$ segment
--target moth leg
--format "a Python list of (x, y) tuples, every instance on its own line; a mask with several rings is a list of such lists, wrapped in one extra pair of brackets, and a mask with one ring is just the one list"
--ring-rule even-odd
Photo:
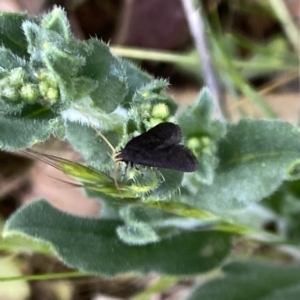
[(122, 177), (126, 175), (128, 171), (129, 167), (135, 170), (139, 170), (134, 164), (133, 162), (129, 161), (122, 161), (124, 162), (126, 166), (125, 165), (124, 174), (123, 172)]
[(131, 167), (139, 173), (140, 173), (141, 177), (144, 177), (144, 173), (135, 165), (133, 163)]
[(159, 169), (156, 169), (157, 174), (161, 177), (162, 180), (161, 183), (165, 182), (165, 179), (163, 175)]
[(126, 165), (124, 170), (124, 174), (123, 172), (122, 176), (123, 178), (126, 174), (130, 163), (131, 164), (133, 163), (126, 161), (124, 161), (125, 165)]

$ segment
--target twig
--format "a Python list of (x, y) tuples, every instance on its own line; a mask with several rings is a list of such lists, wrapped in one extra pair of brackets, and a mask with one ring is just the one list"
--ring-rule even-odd
[(204, 78), (205, 82), (209, 89), (211, 93), (213, 98), (215, 111), (217, 116), (220, 121), (224, 121), (225, 119), (224, 115), (221, 108), (221, 104), (224, 104), (224, 98), (221, 93), (214, 69), (212, 65), (211, 60), (209, 53), (209, 49), (207, 40), (205, 34), (205, 30), (203, 21), (201, 15), (200, 9), (196, 10), (193, 5), (192, 0), (181, 0), (193, 39), (199, 56), (202, 63)]

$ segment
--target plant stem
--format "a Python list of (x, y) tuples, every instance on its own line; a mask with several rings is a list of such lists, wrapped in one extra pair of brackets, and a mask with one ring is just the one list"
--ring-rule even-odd
[(281, 0), (269, 0), (271, 6), (281, 24), (283, 29), (284, 30), (286, 35), (290, 42), (297, 51), (299, 51), (299, 31), (297, 27), (294, 23), (288, 10), (286, 6), (285, 1)]
[(192, 0), (181, 0), (185, 13), (194, 42), (196, 48), (199, 56), (202, 63), (203, 73), (204, 79), (211, 93), (214, 104), (215, 111), (217, 116), (220, 121), (225, 121), (225, 118), (222, 109), (224, 109), (224, 98), (221, 93), (220, 88), (215, 71), (211, 62), (209, 51), (209, 47), (208, 42), (206, 38), (204, 24), (201, 14), (201, 9), (196, 10), (193, 5)]
[(92, 275), (78, 272), (67, 272), (65, 273), (56, 273), (44, 274), (34, 275), (22, 276), (2, 277), (0, 278), (0, 282), (11, 281), (20, 281), (18, 280), (27, 281), (35, 281), (55, 279), (72, 278), (88, 276)]
[[(288, 243), (288, 241), (283, 237), (279, 235), (270, 233), (266, 231), (241, 224), (236, 223), (228, 219), (198, 208), (195, 208), (183, 203), (173, 203), (161, 201), (153, 200), (149, 200), (141, 204), (150, 208), (157, 209), (170, 213), (176, 214), (184, 217), (193, 218), (204, 221), (215, 222), (215, 225), (212, 224), (212, 229), (246, 236), (252, 239), (260, 242), (275, 243)], [(136, 201), (128, 200), (136, 203), (138, 205), (139, 205)]]

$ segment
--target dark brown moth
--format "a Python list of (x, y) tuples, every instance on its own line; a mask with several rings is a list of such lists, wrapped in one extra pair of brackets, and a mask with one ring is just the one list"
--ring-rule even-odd
[(146, 132), (130, 140), (122, 150), (115, 155), (116, 161), (121, 161), (131, 166), (136, 165), (169, 169), (185, 172), (192, 172), (196, 170), (198, 165), (197, 159), (190, 149), (180, 144), (182, 137), (180, 127), (173, 123), (169, 122), (165, 122), (157, 125)]

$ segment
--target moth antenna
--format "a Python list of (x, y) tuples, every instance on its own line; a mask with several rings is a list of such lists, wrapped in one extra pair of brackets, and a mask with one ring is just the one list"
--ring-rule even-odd
[(91, 123), (90, 124), (91, 126), (95, 131), (107, 144), (111, 149), (113, 153), (115, 153), (115, 149), (105, 136)]
[(116, 164), (115, 163), (114, 174), (114, 180), (115, 186), (116, 186), (119, 191), (120, 189), (120, 188), (117, 181), (117, 172), (119, 165), (120, 161), (115, 158), (116, 157), (116, 153), (115, 149), (105, 136), (92, 124), (91, 125), (92, 127), (96, 132), (107, 144), (111, 149), (113, 153), (113, 158)]
[(97, 128), (92, 122), (91, 120), (84, 112), (80, 111), (81, 114), (88, 120), (90, 125), (101, 138), (105, 141), (112, 151), (114, 153), (115, 153), (115, 149), (109, 141)]
[(114, 180), (115, 186), (116, 186), (119, 191), (120, 189), (120, 188), (117, 181), (117, 170), (119, 165), (119, 161), (115, 159), (116, 155), (116, 151), (112, 144), (109, 141), (97, 128), (91, 121), (90, 119), (85, 113), (81, 112), (87, 119), (88, 120), (90, 125), (101, 138), (105, 141), (112, 151), (113, 155), (113, 158), (116, 163), (115, 165), (114, 172)]

